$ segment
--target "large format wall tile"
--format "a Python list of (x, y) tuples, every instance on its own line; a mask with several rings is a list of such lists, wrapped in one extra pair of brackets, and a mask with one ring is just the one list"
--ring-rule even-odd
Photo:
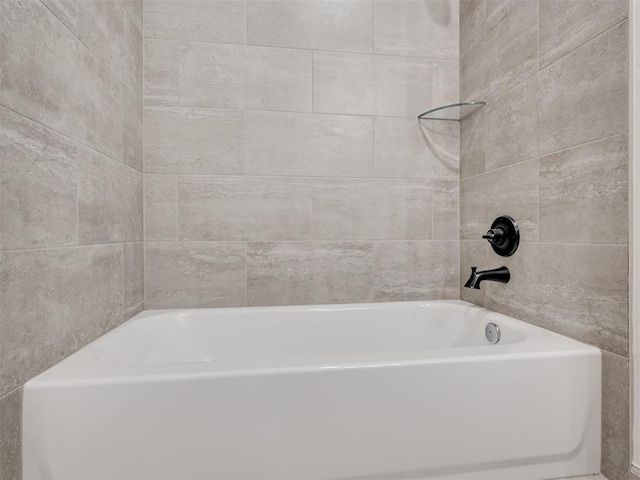
[(373, 44), (373, 0), (328, 1), (324, 0), (248, 0), (248, 43), (252, 45), (272, 46), (340, 51), (371, 53)]
[(17, 249), (72, 245), (77, 244), (77, 176), (78, 165), (76, 144), (62, 136), (4, 108), (0, 108), (0, 146), (3, 154), (0, 160), (0, 248), (5, 249)]
[(22, 388), (13, 391), (0, 399), (0, 431), (2, 434), (0, 437), (0, 477), (4, 480), (22, 480), (22, 442), (21, 435), (22, 427), (21, 423), (22, 415)]
[(240, 174), (244, 173), (245, 157), (246, 113), (237, 111), (223, 111), (195, 109), (160, 108), (146, 107), (144, 113), (144, 140), (145, 172), (154, 173)]
[(375, 271), (374, 286), (375, 301), (422, 300), (434, 298), (445, 299), (458, 299), (459, 292), (458, 241), (435, 242), (431, 241), (425, 241), (403, 242), (381, 242), (374, 244)]
[(311, 184), (307, 179), (287, 178), (242, 177), (213, 177), (201, 176), (181, 176), (179, 183), (179, 235), (181, 239), (194, 241), (213, 240), (303, 240), (310, 238), (311, 228)]
[(629, 396), (629, 362), (626, 357), (612, 354), (605, 351), (602, 355), (602, 458), (601, 470), (608, 480), (626, 480), (628, 476), (628, 467), (630, 463), (629, 454), (630, 450), (629, 439), (630, 435)]
[(371, 301), (373, 297), (372, 285), (373, 269), (373, 250), (370, 242), (317, 242), (273, 243), (262, 242), (248, 244), (247, 260), (248, 305), (282, 305), (305, 304), (341, 303)]
[(247, 164), (247, 173), (254, 175), (352, 176), (367, 177), (373, 175), (373, 119), (369, 117), (337, 115), (327, 115), (274, 112), (248, 112)]
[(539, 88), (544, 94), (539, 96), (539, 141), (541, 154), (548, 153), (608, 136), (628, 131), (628, 21), (611, 29), (540, 72), (539, 77)]
[(41, 0), (46, 7), (73, 33), (76, 33), (77, 20), (76, 11), (77, 9), (76, 0)]
[(44, 250), (26, 250), (1, 253), (0, 258), (0, 306), (2, 310), (0, 342), (0, 396), (12, 390), (125, 320), (123, 301), (123, 250), (121, 245), (75, 247)]
[(485, 35), (485, 30), (486, 0), (460, 0), (459, 11), (460, 9), (460, 28), (459, 53), (463, 54), (473, 46)]
[(144, 0), (144, 16), (145, 36), (153, 38), (185, 40), (208, 42), (237, 43), (242, 44), (246, 43), (246, 27), (247, 21), (246, 0)]
[(602, 243), (623, 244), (628, 243), (628, 182), (629, 178), (628, 157), (628, 136), (623, 134), (617, 136), (580, 146), (541, 158), (540, 163), (540, 240), (550, 242)]
[(178, 106), (179, 102), (179, 93), (178, 89), (179, 81), (179, 42), (171, 40), (161, 40), (145, 38), (144, 45), (144, 105), (155, 105)]
[(146, 242), (157, 241), (173, 241), (177, 240), (178, 191), (178, 175), (162, 175), (146, 174), (144, 177), (144, 234)]
[(241, 306), (246, 304), (246, 247), (244, 243), (234, 242), (179, 242), (177, 243), (148, 243), (145, 247), (146, 282), (145, 287), (145, 305), (146, 309), (175, 308)]

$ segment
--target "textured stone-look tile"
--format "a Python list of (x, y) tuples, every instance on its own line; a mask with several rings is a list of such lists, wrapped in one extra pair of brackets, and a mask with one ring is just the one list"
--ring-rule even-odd
[(629, 11), (629, 2), (624, 0), (564, 0), (560, 2), (553, 0), (540, 0), (540, 68), (544, 68), (616, 24), (628, 17)]
[(2, 152), (0, 159), (0, 248), (5, 249), (17, 249), (72, 245), (77, 244), (77, 174), (78, 166), (76, 145), (64, 137), (6, 109), (0, 108), (0, 148)]
[(433, 239), (438, 240), (459, 240), (459, 180), (447, 180), (439, 179), (430, 181), (430, 185), (432, 192), (433, 226)]
[(459, 11), (460, 9), (460, 53), (466, 52), (484, 36), (485, 32), (485, 7), (486, 0), (460, 0)]
[(628, 22), (627, 20), (574, 51), (539, 73), (539, 88), (544, 94), (539, 96), (539, 142), (541, 154), (548, 153), (626, 131), (628, 127)]
[(286, 175), (368, 177), (373, 174), (373, 121), (371, 117), (355, 116), (273, 112), (248, 112), (247, 154), (247, 173), (255, 175)]
[(244, 44), (246, 43), (246, 29), (247, 17), (245, 0), (144, 0), (144, 16), (145, 36), (154, 38)]
[(628, 243), (628, 138), (624, 134), (555, 153), (540, 159), (540, 240), (550, 242), (596, 243), (624, 244)]
[(320, 240), (376, 240), (416, 240), (432, 238), (432, 201), (430, 188), (427, 182), (421, 180), (369, 179), (324, 179), (313, 181), (313, 238)]
[(123, 295), (123, 252), (121, 244), (100, 246), (74, 247), (45, 250), (28, 250), (4, 252), (0, 255), (0, 299), (2, 312), (0, 342), (0, 359), (1, 369), (0, 396), (12, 390), (77, 350), (124, 320)]
[(272, 48), (268, 47), (247, 47), (246, 53), (247, 63), (247, 108), (257, 110), (268, 110), (301, 111), (308, 112), (312, 110), (312, 52), (304, 50)]
[(481, 288), (480, 290), (465, 288), (464, 285), (469, 278), (471, 273), (471, 267), (476, 267), (480, 270), (499, 267), (497, 258), (485, 240), (460, 240), (460, 281), (459, 285), (460, 299), (473, 303), (480, 306), (485, 306), (485, 298), (486, 288)]
[(627, 480), (630, 462), (629, 453), (630, 449), (629, 440), (630, 429), (629, 406), (629, 363), (627, 358), (609, 353), (605, 351), (602, 354), (602, 461), (601, 470), (608, 480)]
[(460, 225), (461, 239), (472, 240), (480, 238), (487, 230), (496, 217), (502, 215), (508, 215), (515, 219), (519, 224), (522, 241), (534, 241), (538, 239), (538, 212), (536, 207), (538, 203), (538, 163), (536, 159), (471, 177), (462, 179), (460, 183)]
[(48, 9), (75, 35), (77, 26), (76, 5), (76, 0), (41, 0)]
[(85, 147), (80, 147), (78, 152), (79, 164), (78, 201), (79, 243), (84, 244), (120, 242), (138, 242), (143, 240), (143, 192), (142, 173)]
[(507, 284), (485, 283), (487, 307), (510, 315), (590, 344), (620, 355), (627, 355), (628, 345), (628, 255), (626, 246), (573, 244), (533, 243), (521, 243), (517, 255), (499, 260), (511, 270), (511, 281)]
[(237, 111), (217, 111), (213, 110), (146, 107), (144, 113), (144, 142), (145, 172), (154, 173), (240, 174), (244, 173), (245, 157), (246, 113)]
[(121, 84), (51, 13), (42, 3), (30, 0), (7, 0), (0, 3), (0, 40), (3, 46), (1, 76), (0, 104), (66, 135), (84, 142), (107, 154), (119, 159), (122, 153)]
[(180, 42), (179, 88), (180, 105), (190, 107), (202, 107), (240, 109), (246, 108), (246, 47), (242, 45), (214, 44), (202, 43)]
[(459, 130), (457, 122), (421, 122), (416, 119), (387, 117), (375, 117), (375, 175), (380, 177), (417, 178), (440, 178), (457, 179), (459, 174)]
[(485, 172), (485, 141), (486, 119), (486, 109), (482, 107), (467, 117), (460, 121), (460, 177), (463, 178)]
[(143, 107), (138, 98), (133, 94), (127, 90), (123, 90), (122, 127), (122, 132), (123, 154), (122, 158), (123, 162), (139, 171), (143, 172)]
[(124, 243), (123, 248), (124, 276), (124, 309), (125, 319), (128, 319), (140, 312), (144, 309), (144, 252), (143, 243)]
[(22, 429), (21, 425), (22, 419), (22, 388), (13, 391), (0, 399), (0, 431), (2, 434), (0, 437), (0, 477), (4, 480), (22, 480)]
[(270, 240), (303, 240), (309, 238), (311, 230), (311, 184), (307, 179), (262, 177), (215, 177), (199, 175), (200, 176), (181, 176), (179, 182), (179, 235), (181, 239), (194, 241), (213, 240), (241, 240), (245, 241)]
[(374, 297), (376, 301), (425, 300), (432, 299), (458, 299), (459, 292), (458, 241), (448, 242), (426, 241), (398, 242), (380, 242), (374, 244), (375, 273), (374, 284)]
[(375, 53), (398, 55), (419, 56), (434, 58), (458, 58), (459, 18), (459, 8), (457, 0), (445, 0), (436, 2), (409, 0), (374, 0), (374, 45)]
[(180, 242), (176, 243), (148, 243), (145, 247), (145, 305), (146, 309), (165, 308), (185, 308), (241, 306), (246, 304), (246, 248), (244, 243), (234, 242)]
[(273, 46), (368, 53), (372, 52), (373, 38), (373, 2), (368, 0), (333, 1), (316, 0), (248, 0), (248, 43), (252, 45)]
[(281, 305), (363, 302), (373, 300), (373, 249), (371, 243), (365, 242), (262, 242), (248, 244), (247, 263), (248, 305)]
[(171, 40), (158, 40), (149, 38), (145, 38), (144, 45), (144, 105), (155, 105), (178, 106), (179, 102), (178, 79), (179, 57), (179, 42)]
[(177, 237), (178, 193), (178, 175), (164, 175), (145, 174), (144, 179), (144, 231), (145, 241), (175, 241)]
[(488, 31), (494, 28), (512, 12), (513, 12), (518, 5), (524, 1), (527, 1), (531, 3), (535, 3), (537, 8), (538, 0), (486, 0), (486, 30)]
[(485, 107), (487, 123), (486, 128), (486, 146), (485, 169), (490, 170), (533, 158), (538, 157), (537, 138), (537, 107), (539, 93), (536, 76), (533, 76)]
[(482, 39), (462, 57), (460, 75), (462, 88), (460, 93), (462, 101), (477, 100), (492, 100), (537, 72), (538, 68), (538, 14), (537, 1), (526, 0), (520, 4), (508, 17)]

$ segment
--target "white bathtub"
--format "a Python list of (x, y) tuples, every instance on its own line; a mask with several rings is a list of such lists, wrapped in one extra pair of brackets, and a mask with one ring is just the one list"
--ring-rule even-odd
[[(24, 479), (104, 480), (141, 479), (448, 479), (533, 480), (597, 473), (600, 465), (600, 350), (458, 300), (358, 305), (146, 311), (27, 383), (24, 392)], [(498, 344), (489, 344), (483, 332), (488, 321), (498, 324), (503, 336)]]

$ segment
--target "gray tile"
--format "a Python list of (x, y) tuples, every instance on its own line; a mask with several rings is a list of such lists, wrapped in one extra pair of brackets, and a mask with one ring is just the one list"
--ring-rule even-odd
[(459, 292), (458, 241), (439, 242), (433, 241), (415, 241), (413, 242), (380, 242), (374, 244), (375, 271), (374, 288), (375, 301), (427, 300), (434, 299), (458, 299)]
[(76, 33), (77, 22), (76, 18), (76, 0), (41, 0), (48, 9), (74, 34)]
[(416, 119), (387, 117), (375, 117), (375, 174), (379, 177), (414, 178), (435, 178), (458, 179), (459, 171), (459, 130), (457, 122), (421, 122)]
[(316, 0), (299, 1), (295, 0), (248, 0), (248, 43), (252, 45), (274, 46), (310, 49), (372, 53), (373, 37), (373, 0), (353, 0), (348, 2)]
[(602, 357), (602, 441), (602, 473), (610, 480), (627, 480), (630, 461), (629, 454), (630, 448), (629, 441), (630, 429), (629, 406), (629, 363), (627, 359), (604, 351)]
[(327, 242), (282, 242), (268, 243), (248, 243), (247, 263), (248, 301), (249, 305), (280, 305), (364, 302), (373, 300), (373, 251), (371, 243)]
[(438, 240), (459, 240), (459, 180), (445, 180), (439, 179), (429, 182), (432, 190), (433, 220), (433, 239)]
[(458, 0), (445, 0), (436, 2), (409, 0), (374, 0), (374, 45), (375, 53), (398, 55), (421, 56), (431, 58), (458, 58), (459, 16)]
[(625, 0), (564, 0), (560, 2), (553, 0), (540, 0), (540, 68), (544, 68), (629, 16), (629, 2)]
[(153, 38), (184, 40), (207, 42), (235, 43), (246, 44), (246, 29), (247, 19), (246, 0), (217, 0), (213, 1), (203, 0), (144, 0), (144, 14), (145, 36)]
[(185, 308), (241, 306), (246, 304), (246, 248), (244, 243), (234, 242), (180, 242), (176, 243), (149, 243), (145, 245), (145, 305), (146, 309), (167, 308)]
[(77, 244), (77, 148), (74, 142), (4, 108), (0, 108), (0, 147), (3, 153), (0, 162), (0, 248), (5, 249), (17, 249), (72, 245)]
[(22, 429), (21, 425), (22, 419), (22, 389), (20, 388), (1, 398), (0, 399), (0, 430), (3, 434), (0, 438), (0, 477), (4, 480), (22, 480)]
[(462, 179), (460, 183), (460, 225), (461, 239), (472, 240), (479, 239), (487, 230), (496, 217), (502, 215), (509, 215), (519, 223), (522, 240), (527, 241), (536, 241), (538, 237), (538, 211), (535, 207), (538, 203), (538, 163), (536, 159), (475, 176)]
[(123, 141), (123, 162), (139, 171), (143, 171), (143, 107), (138, 98), (133, 94), (127, 90), (123, 90), (122, 131)]
[(302, 240), (310, 238), (311, 228), (311, 184), (307, 179), (267, 177), (217, 177), (198, 175), (200, 176), (181, 176), (179, 182), (179, 235), (181, 239), (194, 241), (217, 240), (241, 240), (246, 241), (269, 240)]
[(144, 174), (144, 233), (146, 242), (155, 241), (173, 241), (177, 240), (178, 205), (178, 175), (164, 175)]
[(596, 243), (625, 244), (628, 242), (628, 179), (629, 175), (628, 156), (628, 139), (625, 134), (587, 144), (544, 157), (540, 159), (540, 240), (550, 242)]
[(485, 306), (486, 288), (481, 288), (480, 290), (465, 288), (464, 285), (470, 276), (471, 272), (471, 267), (476, 267), (480, 270), (498, 267), (499, 261), (485, 240), (460, 240), (460, 281), (459, 285), (460, 299), (481, 306)]
[(125, 9), (139, 32), (143, 32), (143, 12), (144, 8), (143, 4), (143, 0), (121, 0), (123, 4)]
[(3, 367), (1, 371), (0, 395), (7, 393), (124, 321), (123, 292), (123, 250), (121, 245), (96, 246), (4, 252), (0, 255), (0, 296), (2, 315), (0, 326), (0, 363)]
[(247, 156), (247, 173), (254, 175), (357, 176), (366, 177), (373, 175), (373, 119), (369, 117), (355, 116), (273, 112), (248, 112)]
[(78, 153), (79, 165), (78, 212), (79, 221), (79, 244), (92, 244), (116, 242), (137, 242), (143, 240), (143, 192), (142, 173), (85, 147), (80, 147)]
[(312, 111), (312, 51), (274, 48), (270, 47), (247, 47), (247, 108), (257, 110), (301, 111), (308, 112)]
[(486, 0), (486, 30), (488, 31), (494, 28), (512, 12), (520, 4), (524, 1), (528, 2), (537, 4), (538, 0)]
[(539, 88), (545, 95), (540, 95), (539, 108), (539, 146), (541, 154), (553, 152), (565, 148), (627, 131), (628, 127), (628, 22), (624, 22), (584, 45), (539, 73)]
[(484, 107), (479, 109), (469, 116), (460, 121), (460, 177), (463, 178), (479, 174), (485, 172), (485, 148), (486, 110)]
[(124, 276), (124, 309), (125, 319), (128, 319), (145, 309), (144, 308), (144, 250), (143, 243), (124, 243), (123, 248)]
[(322, 240), (419, 240), (432, 238), (432, 202), (431, 191), (428, 183), (421, 180), (369, 179), (325, 179), (313, 181), (313, 239)]
[(172, 40), (159, 40), (146, 38), (144, 42), (144, 105), (153, 105), (178, 106), (179, 102), (178, 80), (179, 58), (179, 42)]
[(145, 172), (156, 173), (243, 174), (245, 166), (246, 112), (146, 107), (144, 111), (144, 140)]
[(485, 35), (486, 0), (460, 0), (459, 8), (460, 12), (460, 52), (461, 54), (467, 51), (481, 39)]

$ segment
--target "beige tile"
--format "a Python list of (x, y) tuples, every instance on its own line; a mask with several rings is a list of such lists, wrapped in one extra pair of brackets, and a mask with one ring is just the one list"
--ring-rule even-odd
[(17, 249), (72, 245), (77, 244), (77, 148), (74, 142), (4, 108), (0, 108), (0, 148), (3, 152), (0, 161), (0, 248), (5, 249)]
[(584, 45), (539, 73), (539, 88), (545, 95), (540, 95), (539, 108), (539, 146), (541, 154), (553, 152), (565, 148), (627, 131), (628, 127), (628, 22), (624, 22)]
[(200, 176), (181, 176), (179, 182), (179, 235), (181, 239), (193, 241), (216, 240), (241, 240), (246, 241), (269, 240), (303, 240), (309, 238), (311, 231), (311, 183), (305, 179), (265, 177), (217, 177), (198, 175)]
[(371, 179), (318, 179), (313, 182), (313, 239), (322, 240), (419, 240), (432, 238), (432, 200), (429, 184), (421, 180)]
[(144, 140), (145, 172), (156, 173), (244, 174), (245, 161), (246, 113), (237, 111), (219, 111), (213, 110), (146, 107), (144, 113)]
[(145, 309), (144, 308), (144, 252), (143, 243), (123, 243), (124, 283), (124, 309), (125, 319), (128, 319)]
[(602, 357), (602, 441), (602, 473), (610, 480), (627, 480), (630, 462), (629, 427), (629, 363), (627, 359), (604, 351)]
[(433, 219), (433, 238), (436, 240), (459, 240), (459, 180), (445, 180), (439, 179), (430, 181), (432, 191)]
[(482, 288), (486, 288), (487, 308), (505, 313), (617, 354), (626, 355), (628, 348), (628, 258), (627, 246), (587, 245), (583, 244), (523, 243), (514, 256), (499, 260), (511, 269), (511, 281), (507, 284), (483, 283)]
[(368, 53), (372, 52), (373, 38), (373, 0), (330, 1), (320, 0), (248, 0), (248, 43), (252, 45), (272, 46)]
[(143, 107), (138, 98), (132, 93), (123, 89), (122, 131), (123, 155), (123, 162), (139, 171), (143, 172)]
[(336, 115), (272, 112), (248, 112), (247, 156), (247, 173), (254, 175), (354, 176), (367, 177), (373, 175), (373, 121), (372, 117)]
[(375, 117), (375, 174), (379, 177), (416, 178), (438, 178), (457, 179), (459, 174), (459, 130), (457, 122), (421, 122), (416, 119), (387, 117)]
[(327, 242), (278, 242), (268, 243), (248, 243), (247, 263), (248, 305), (281, 305), (364, 302), (373, 300), (373, 251), (371, 243)]
[(149, 243), (145, 245), (145, 305), (146, 309), (169, 308), (187, 308), (241, 306), (246, 304), (246, 248), (244, 243), (220, 242), (180, 242), (176, 243)]
[(116, 242), (138, 242), (143, 240), (143, 192), (142, 173), (85, 147), (80, 147), (78, 152), (79, 164), (78, 204), (79, 240), (80, 244), (94, 244)]
[(537, 106), (539, 93), (537, 81), (537, 76), (533, 76), (486, 106), (486, 146), (485, 169), (490, 170), (538, 157), (537, 138)]
[(144, 229), (145, 241), (173, 241), (177, 240), (178, 191), (178, 175), (164, 175), (144, 174)]
[(374, 0), (374, 45), (375, 53), (398, 55), (419, 56), (431, 58), (458, 58), (459, 16), (458, 0), (445, 0), (437, 2), (427, 2), (412, 0)]
[(540, 0), (540, 67), (544, 68), (629, 16), (629, 2), (625, 0), (564, 0), (560, 2), (553, 0)]
[(46, 7), (75, 35), (77, 26), (76, 13), (76, 0), (41, 0)]
[(203, 43), (180, 42), (179, 89), (180, 105), (188, 107), (202, 107), (240, 109), (246, 108), (246, 86), (247, 76), (246, 47), (242, 45), (215, 44)]
[(587, 144), (544, 157), (540, 159), (540, 241), (551, 242), (596, 243), (624, 244), (628, 243), (628, 139), (625, 134)]
[(481, 306), (485, 306), (486, 288), (481, 288), (480, 290), (465, 288), (464, 285), (469, 278), (471, 273), (471, 267), (476, 267), (480, 270), (494, 268), (499, 266), (500, 261), (485, 240), (460, 240), (460, 270), (459, 285), (460, 299)]
[(469, 116), (460, 121), (460, 177), (463, 178), (479, 174), (485, 172), (485, 150), (486, 108), (482, 107)]
[(312, 110), (312, 52), (307, 50), (285, 49), (266, 47), (247, 47), (247, 108), (257, 110), (303, 111), (308, 112)]
[(481, 39), (485, 33), (486, 5), (486, 0), (460, 0), (459, 11), (460, 9), (460, 52), (461, 54), (467, 51)]
[(93, 340), (106, 331), (124, 321), (123, 292), (123, 250), (121, 245), (94, 246), (5, 252), (0, 255), (0, 296), (2, 315), (0, 326), (0, 363), (3, 367), (1, 371), (0, 396), (12, 390)]
[(22, 480), (22, 429), (21, 425), (22, 419), (22, 389), (20, 388), (1, 398), (0, 399), (0, 430), (3, 434), (0, 438), (0, 477), (4, 480)]
[(486, 30), (488, 31), (494, 28), (512, 12), (520, 4), (524, 1), (536, 4), (537, 7), (538, 0), (486, 0)]
[(247, 16), (245, 0), (217, 0), (213, 1), (205, 0), (144, 0), (144, 14), (145, 36), (153, 38), (185, 40), (208, 42), (235, 43), (246, 44), (246, 32)]
[(461, 239), (470, 240), (479, 239), (490, 227), (493, 220), (500, 215), (508, 215), (515, 219), (519, 226), (521, 235), (523, 241), (536, 241), (538, 237), (538, 211), (535, 207), (538, 203), (538, 160), (532, 160), (479, 175), (462, 179), (460, 183), (460, 225)]
[(179, 52), (179, 42), (171, 40), (158, 40), (149, 38), (145, 38), (144, 43), (144, 105), (153, 105), (178, 106), (179, 100), (178, 84)]
[(7, 0), (0, 3), (0, 29), (3, 35), (3, 47), (1, 59), (1, 77), (0, 104), (20, 113), (27, 117), (75, 139), (80, 140), (117, 159), (122, 157), (122, 144), (121, 84), (41, 3), (30, 0)]
[(413, 242), (380, 242), (374, 244), (375, 271), (374, 286), (374, 296), (376, 301), (425, 300), (436, 299), (458, 299), (459, 292), (458, 241), (437, 242), (433, 241), (415, 241)]

